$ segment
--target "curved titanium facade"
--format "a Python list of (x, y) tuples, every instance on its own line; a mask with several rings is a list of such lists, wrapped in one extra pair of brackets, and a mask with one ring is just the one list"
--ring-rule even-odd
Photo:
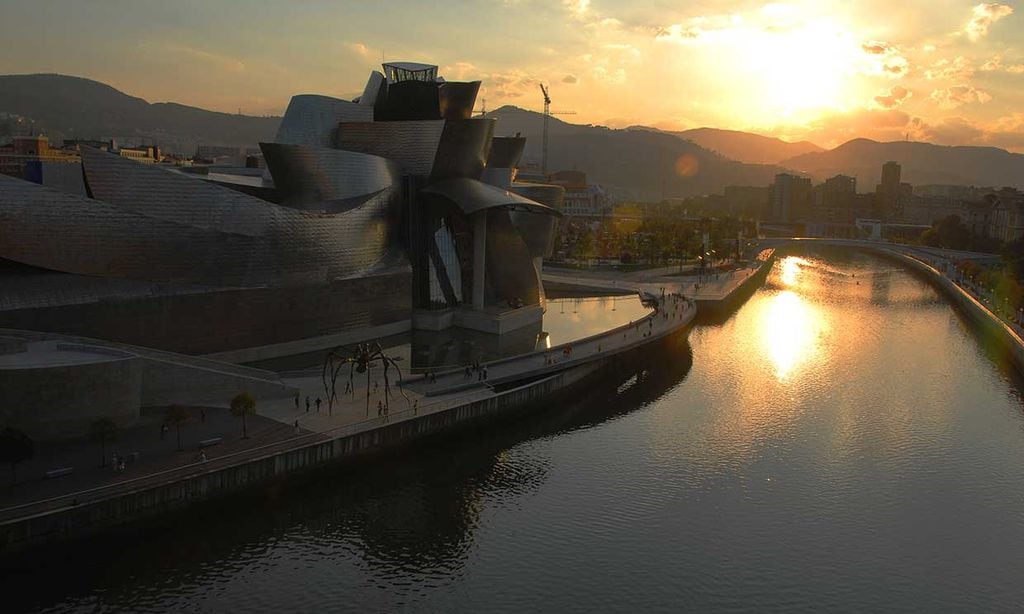
[(487, 167), (502, 168), (515, 168), (519, 163), (525, 149), (526, 141), (526, 137), (494, 137), (492, 141), (490, 152), (487, 162)]
[(388, 189), (367, 195), (362, 204), (338, 214), (317, 214), (280, 206), (199, 180), (102, 152), (83, 150), (83, 163), (92, 199), (76, 197), (7, 177), (0, 184), (0, 257), (47, 269), (80, 274), (224, 286), (260, 286), (317, 282), (357, 275), (393, 259), (397, 191)]
[(491, 141), (496, 120), (483, 118), (482, 119), (446, 120), (431, 174), (432, 179), (437, 180), (458, 177), (477, 179), (481, 177), (489, 153)]
[(527, 183), (513, 182), (509, 188), (511, 192), (518, 194), (529, 199), (543, 204), (557, 211), (561, 211), (565, 192), (562, 186), (547, 184)]
[(452, 120), (467, 119), (471, 118), (481, 83), (479, 80), (471, 82), (445, 82), (438, 86), (440, 112), (441, 118)]
[(283, 117), (275, 139), (276, 143), (328, 147), (332, 145), (337, 125), (342, 122), (374, 121), (374, 106), (360, 104), (325, 96), (305, 94), (293, 96)]
[(372, 155), (333, 149), (272, 143), (259, 143), (268, 167), (279, 192), (285, 196), (280, 204), (293, 208), (312, 211), (340, 212), (361, 204), (370, 196), (385, 191), (394, 192), (396, 197), (400, 184), (397, 166), (388, 160)]
[(443, 197), (457, 205), (464, 214), (469, 215), (483, 210), (500, 207), (511, 208), (518, 208), (553, 215), (559, 215), (556, 211), (547, 206), (510, 191), (472, 179), (462, 178), (454, 178), (434, 183), (423, 189), (422, 193)]
[(535, 265), (533, 255), (520, 233), (520, 229), (512, 222), (509, 211), (500, 209), (487, 211), (486, 262), (486, 291), (491, 301), (506, 305), (517, 300), (526, 305), (539, 304), (544, 297), (540, 275)]
[(344, 150), (365, 153), (389, 159), (397, 163), (402, 174), (418, 176), (429, 176), (432, 170), (445, 124), (443, 120), (391, 122), (344, 122), (338, 126), (336, 143), (337, 147)]

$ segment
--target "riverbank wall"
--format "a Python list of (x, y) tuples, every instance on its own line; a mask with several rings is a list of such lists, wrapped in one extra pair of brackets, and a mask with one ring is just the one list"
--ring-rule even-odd
[(739, 283), (723, 295), (719, 296), (707, 297), (696, 296), (694, 300), (698, 309), (698, 316), (701, 320), (714, 319), (730, 314), (754, 294), (759, 287), (763, 284), (775, 261), (775, 252), (760, 263), (756, 269), (750, 269), (751, 273)]
[(402, 447), (421, 440), (492, 421), (501, 416), (550, 410), (555, 411), (559, 403), (579, 395), (606, 370), (624, 366), (685, 344), (690, 325), (682, 326), (639, 347), (569, 368), (499, 392), (494, 395), (435, 412), (409, 416), (391, 423), (336, 436), (330, 439), (312, 438), (303, 445), (294, 445), (232, 464), (191, 466), (183, 471), (173, 472), (162, 482), (148, 482), (143, 486), (94, 501), (79, 503), (70, 495), (56, 507), (0, 523), (0, 554), (11, 554), (41, 544), (86, 537), (115, 526), (128, 524), (183, 509), (191, 505), (268, 486), (289, 478), (334, 464)]
[(987, 307), (933, 266), (917, 258), (886, 247), (879, 247), (868, 250), (900, 263), (916, 272), (947, 297), (954, 306), (977, 330), (987, 348), (997, 352), (1002, 362), (1011, 366), (1019, 373), (1024, 374), (1024, 340)]

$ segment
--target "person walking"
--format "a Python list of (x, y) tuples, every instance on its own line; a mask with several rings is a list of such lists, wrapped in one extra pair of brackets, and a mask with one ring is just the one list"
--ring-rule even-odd
[(315, 402), (317, 413), (320, 413), (320, 409), (321, 405), (322, 402), (320, 397), (315, 398)]
[(300, 394), (296, 392), (294, 399), (294, 403), (296, 411), (299, 409), (300, 403)]
[(418, 412), (418, 399), (415, 399), (413, 405), (413, 412), (415, 416)]
[(483, 368), (483, 380), (486, 381), (487, 381), (488, 377), (488, 369), (486, 365)]
[(307, 413), (308, 413), (310, 409), (310, 399), (308, 395), (307, 395), (305, 399), (306, 414)]
[(378, 417), (381, 417), (383, 414), (383, 405), (382, 401), (378, 400), (377, 408), (378, 412)]
[(297, 418), (294, 422), (294, 431), (295, 435), (300, 435), (300, 431), (299, 422)]

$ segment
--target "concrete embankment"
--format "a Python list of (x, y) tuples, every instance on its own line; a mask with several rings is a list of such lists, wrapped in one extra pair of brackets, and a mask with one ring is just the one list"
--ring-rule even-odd
[(519, 385), (512, 383), (483, 398), (469, 396), (465, 403), (454, 403), (444, 409), (420, 414), (407, 410), (393, 413), (390, 421), (351, 425), (330, 433), (313, 433), (267, 446), (261, 455), (254, 450), (239, 454), (237, 459), (218, 458), (204, 464), (192, 465), (139, 479), (136, 486), (125, 484), (101, 497), (85, 498), (83, 493), (72, 494), (14, 510), (0, 526), (0, 551), (13, 552), (46, 542), (85, 536), (113, 526), (125, 524), (187, 507), (193, 504), (265, 486), (306, 472), (370, 454), (401, 447), (428, 437), (439, 436), (502, 416), (531, 411), (556, 411), (560, 401), (576, 397), (606, 370), (652, 358), (662, 350), (669, 351), (685, 344), (692, 316), (678, 325), (648, 339), (648, 343), (535, 378)]
[(1024, 374), (1024, 340), (997, 316), (984, 305), (940, 271), (931, 265), (913, 256), (880, 246), (869, 250), (898, 262), (918, 273), (943, 293), (966, 319), (976, 327), (988, 349), (998, 351), (1004, 363), (1012, 365), (1018, 372)]
[[(728, 287), (721, 294), (697, 294), (694, 298), (701, 316), (715, 317), (729, 313), (748, 299), (762, 284), (773, 266), (775, 257), (774, 253), (765, 259), (755, 268), (747, 269), (748, 273), (736, 283)], [(738, 275), (743, 273), (732, 273)]]

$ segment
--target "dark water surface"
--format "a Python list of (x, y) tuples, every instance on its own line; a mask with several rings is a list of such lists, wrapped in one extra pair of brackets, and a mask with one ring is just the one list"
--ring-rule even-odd
[(864, 256), (807, 257), (779, 261), (765, 286), (725, 323), (698, 326), (690, 334), (691, 349), (657, 357), (636, 372), (606, 378), (576, 404), (424, 445), (403, 454), (322, 474), (304, 484), (162, 520), (167, 526), (123, 533), (9, 563), (3, 578), (5, 602), (18, 608), (57, 611), (589, 611), (815, 612), (830, 611), (1020, 611), (1024, 606), (1024, 416), (1019, 385), (933, 288), (888, 262)]

